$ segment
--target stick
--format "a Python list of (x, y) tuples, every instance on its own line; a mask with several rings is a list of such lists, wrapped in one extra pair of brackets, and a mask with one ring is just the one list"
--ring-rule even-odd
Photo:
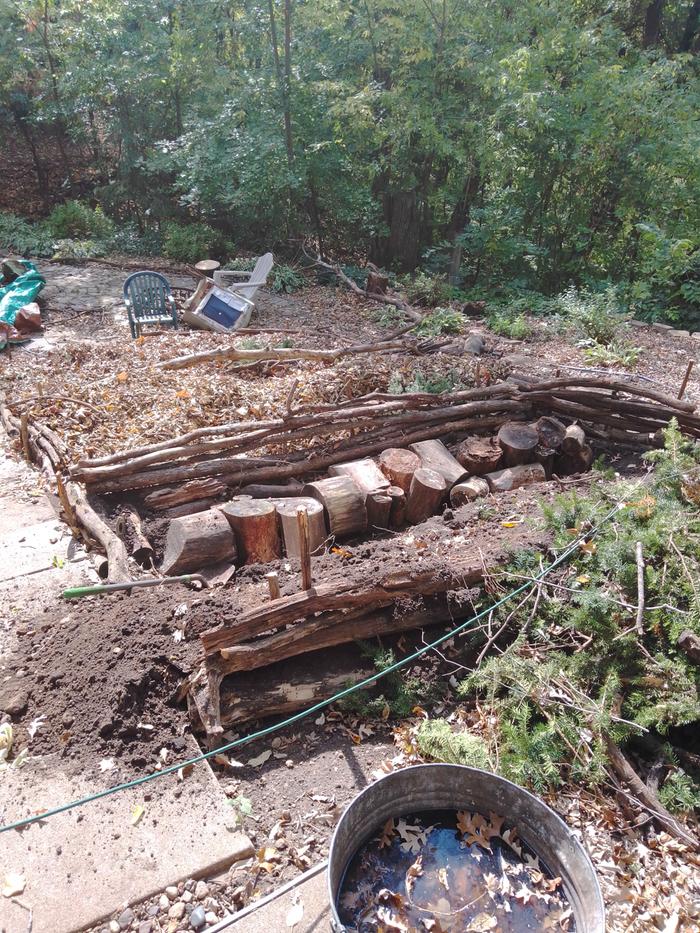
[(28, 421), (28, 416), (26, 412), (21, 414), (20, 423), (20, 437), (25, 458), (29, 463), (31, 460), (31, 456), (29, 446)]
[(269, 592), (271, 600), (276, 600), (280, 598), (281, 594), (277, 572), (273, 572), (266, 573), (265, 578), (268, 583)]
[(680, 387), (678, 395), (678, 400), (682, 399), (690, 377), (695, 361), (691, 359), (688, 363), (687, 368)]
[(300, 558), (302, 578), (302, 590), (307, 591), (312, 590), (311, 556), (310, 558), (308, 516), (306, 508), (300, 506), (297, 511), (297, 519), (299, 531)]
[(636, 618), (636, 629), (640, 636), (644, 634), (643, 625), (643, 619), (645, 604), (645, 592), (644, 571), (645, 567), (644, 563), (642, 543), (638, 541), (636, 544), (637, 584), (638, 590), (638, 604)]

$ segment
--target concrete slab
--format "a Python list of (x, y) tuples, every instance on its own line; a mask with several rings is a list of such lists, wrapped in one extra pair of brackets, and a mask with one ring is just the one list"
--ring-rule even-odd
[(19, 525), (0, 533), (0, 582), (13, 579), (61, 565), (71, 559), (73, 549), (71, 548), (72, 536), (66, 532), (66, 528), (54, 515), (52, 518), (32, 524)]
[[(8, 831), (0, 836), (0, 881), (7, 872), (18, 872), (26, 877), (26, 889), (13, 899), (0, 898), (0, 933), (17, 933), (28, 929), (29, 909), (33, 919), (33, 933), (70, 933), (88, 928), (105, 920), (109, 915), (158, 892), (182, 879), (212, 874), (253, 853), (249, 839), (236, 829), (234, 812), (207, 765), (202, 762), (180, 783), (173, 774), (141, 787), (122, 792), (19, 830)], [(0, 775), (0, 819), (3, 824), (103, 789), (107, 775), (69, 775), (59, 771), (59, 762), (47, 758), (32, 761), (19, 771), (7, 770)], [(134, 825), (133, 812), (136, 806), (144, 807), (143, 817)], [(120, 781), (117, 768), (108, 774), (116, 782)]]
[(288, 913), (296, 901), (303, 903), (304, 911), (301, 922), (294, 926), (294, 933), (326, 933), (330, 928), (330, 910), (326, 890), (326, 871), (324, 870), (300, 885), (254, 911), (241, 919), (230, 924), (230, 929), (236, 933), (271, 933), (290, 929), (286, 921)]

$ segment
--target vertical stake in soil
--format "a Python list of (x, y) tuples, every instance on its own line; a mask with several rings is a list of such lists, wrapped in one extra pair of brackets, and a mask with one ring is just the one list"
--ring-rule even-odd
[(28, 416), (26, 412), (21, 414), (20, 421), (20, 437), (25, 458), (28, 463), (31, 463), (32, 461), (29, 445)]
[(312, 589), (311, 559), (310, 554), (308, 516), (306, 508), (301, 505), (297, 511), (297, 518), (299, 533), (300, 557), (302, 580), (302, 590), (307, 591)]
[(273, 572), (266, 573), (265, 578), (267, 581), (271, 600), (279, 599), (281, 595), (277, 572)]
[(689, 362), (679, 390), (678, 397), (679, 400), (682, 399), (694, 365), (695, 360), (690, 360)]

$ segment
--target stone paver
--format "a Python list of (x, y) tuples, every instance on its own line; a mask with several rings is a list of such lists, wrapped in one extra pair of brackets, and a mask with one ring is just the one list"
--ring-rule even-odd
[[(58, 308), (77, 312), (91, 310), (116, 311), (123, 309), (123, 285), (126, 278), (133, 270), (121, 270), (92, 263), (81, 266), (39, 263), (40, 270), (47, 282), (41, 296), (49, 308)], [(194, 279), (187, 276), (165, 275), (172, 287), (194, 287)]]

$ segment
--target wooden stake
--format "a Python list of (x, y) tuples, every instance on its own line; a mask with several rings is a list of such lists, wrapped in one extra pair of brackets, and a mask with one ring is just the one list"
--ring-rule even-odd
[(695, 360), (690, 360), (687, 367), (678, 395), (678, 400), (682, 399), (694, 365)]
[(280, 598), (281, 594), (277, 572), (273, 572), (266, 573), (265, 578), (268, 582), (269, 592), (271, 600), (275, 600)]
[(20, 419), (20, 437), (25, 458), (30, 464), (32, 460), (29, 445), (28, 418), (28, 413), (22, 413)]
[(300, 556), (302, 579), (302, 590), (307, 591), (312, 590), (311, 558), (310, 556), (309, 539), (308, 515), (305, 507), (300, 506), (297, 511), (297, 519), (299, 531)]

